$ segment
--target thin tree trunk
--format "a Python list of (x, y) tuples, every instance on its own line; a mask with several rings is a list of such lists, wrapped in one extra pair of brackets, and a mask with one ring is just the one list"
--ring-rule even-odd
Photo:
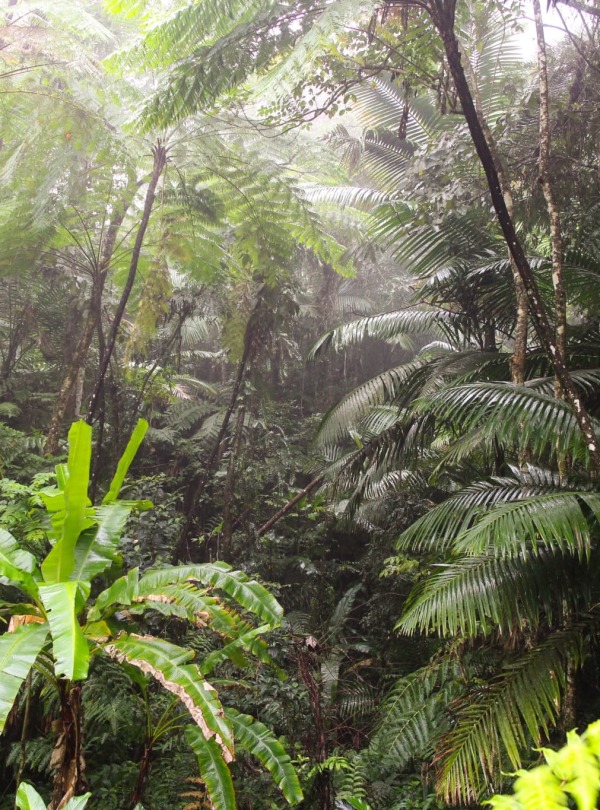
[[(508, 251), (516, 299), (516, 317), (513, 352), (510, 359), (511, 381), (517, 385), (523, 385), (525, 380), (525, 367), (527, 348), (527, 334), (528, 304), (525, 286), (510, 250)], [(465, 62), (470, 75), (476, 112), (479, 117), (483, 132), (496, 167), (503, 195), (509, 215), (512, 220), (514, 209), (514, 201), (510, 181), (507, 176), (505, 168), (498, 151), (495, 140), (487, 122), (476, 77), (467, 58)]]
[(485, 173), (497, 218), (526, 291), (529, 311), (542, 347), (546, 352), (564, 392), (565, 398), (573, 408), (575, 418), (585, 438), (591, 462), (596, 471), (600, 471), (600, 449), (591, 420), (573, 383), (566, 364), (566, 358), (557, 345), (535, 279), (505, 202), (497, 169), (478, 117), (462, 63), (460, 50), (454, 29), (455, 13), (455, 0), (431, 0), (429, 8), (433, 21), (441, 36), (450, 71), (475, 148)]
[[(564, 251), (560, 213), (554, 195), (550, 174), (550, 162), (551, 146), (548, 80), (546, 50), (542, 14), (539, 0), (533, 0), (533, 7), (536, 30), (540, 102), (539, 125), (539, 182), (542, 186), (550, 223), (552, 262), (552, 280), (554, 289), (555, 317), (555, 339), (558, 350), (566, 357), (567, 353), (567, 316), (566, 293), (564, 282), (563, 259)], [(562, 398), (562, 391), (560, 379), (556, 379), (556, 395)]]
[(59, 448), (59, 440), (68, 406), (75, 386), (87, 359), (88, 354), (95, 328), (96, 320), (99, 315), (97, 309), (98, 293), (103, 284), (103, 278), (99, 275), (94, 278), (89, 308), (83, 331), (71, 359), (69, 368), (61, 386), (54, 409), (43, 453), (50, 455), (57, 455)]
[(222, 554), (222, 559), (228, 562), (230, 558), (231, 541), (233, 532), (233, 501), (235, 490), (235, 481), (236, 465), (242, 437), (245, 418), (245, 408), (242, 404), (238, 412), (234, 434), (231, 445), (226, 478), (224, 484), (223, 501)]
[(141, 762), (139, 767), (138, 776), (130, 802), (130, 808), (133, 810), (142, 801), (146, 783), (150, 769), (152, 749), (152, 743), (148, 742), (145, 747)]
[(142, 245), (149, 221), (156, 194), (156, 188), (167, 162), (167, 150), (163, 143), (159, 140), (152, 150), (154, 160), (152, 173), (146, 194), (145, 205), (133, 248), (127, 280), (114, 316), (106, 347), (101, 360), (95, 385), (88, 408), (87, 418), (88, 424), (93, 421), (97, 406), (100, 393), (114, 349), (117, 336), (133, 286), (136, 276)]
[(303, 489), (299, 492), (291, 499), (257, 530), (256, 535), (260, 536), (266, 532), (290, 511), (305, 497), (314, 489), (322, 483), (325, 475), (321, 475), (314, 479)]
[(258, 310), (260, 299), (246, 326), (243, 354), (239, 364), (229, 403), (222, 422), (220, 430), (203, 472), (196, 484), (192, 486), (187, 502), (186, 518), (182, 527), (173, 555), (173, 562), (175, 563), (187, 556), (187, 542), (191, 534), (197, 514), (200, 499), (210, 478), (221, 451), (221, 446), (237, 403), (247, 366), (254, 352), (255, 316)]
[[(539, 124), (539, 182), (542, 187), (549, 218), (550, 227), (552, 265), (552, 279), (554, 291), (555, 321), (555, 339), (557, 347), (565, 358), (567, 354), (567, 301), (563, 268), (564, 250), (560, 212), (555, 198), (550, 172), (551, 143), (548, 76), (545, 38), (541, 8), (538, 0), (532, 0), (536, 31), (540, 101)], [(569, 472), (569, 458), (563, 453), (558, 453), (558, 468), (561, 481), (565, 481)], [(555, 376), (555, 396), (561, 399), (565, 398), (560, 379)]]
[(102, 296), (107, 275), (115, 247), (117, 236), (134, 194), (131, 182), (127, 188), (122, 204), (112, 217), (103, 243), (99, 262), (93, 273), (92, 286), (88, 311), (84, 327), (72, 356), (70, 364), (60, 389), (54, 408), (44, 450), (44, 454), (53, 455), (58, 454), (60, 434), (71, 396), (86, 362), (96, 325), (101, 318)]
[[(311, 661), (314, 657), (304, 644), (297, 652), (297, 660), (299, 675), (307, 690), (312, 712), (312, 746), (314, 759), (319, 765), (327, 760), (329, 753), (329, 745), (325, 718), (322, 710), (321, 689), (312, 672)], [(322, 769), (315, 778), (314, 791), (316, 795), (318, 810), (330, 810), (333, 803), (331, 776), (327, 769)]]

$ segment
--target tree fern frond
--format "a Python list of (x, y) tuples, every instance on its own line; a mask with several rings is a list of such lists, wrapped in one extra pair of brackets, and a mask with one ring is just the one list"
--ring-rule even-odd
[(381, 191), (360, 186), (309, 186), (305, 192), (307, 200), (314, 204), (324, 203), (341, 207), (351, 207), (363, 211), (371, 211), (378, 205), (386, 201), (387, 196)]
[(297, 40), (289, 53), (284, 55), (280, 62), (271, 69), (265, 78), (257, 82), (252, 92), (256, 101), (275, 103), (292, 93), (294, 86), (303, 78), (309, 76), (316, 58), (330, 50), (332, 41), (344, 30), (349, 20), (371, 12), (375, 6), (374, 0), (338, 0), (325, 6), (307, 32)]
[(438, 135), (445, 123), (441, 115), (424, 95), (407, 97), (405, 88), (394, 83), (388, 75), (380, 74), (369, 79), (354, 90), (356, 98), (355, 106), (357, 117), (366, 128), (379, 130), (381, 128), (396, 129), (408, 102), (408, 117), (406, 127), (406, 140), (415, 146), (427, 146), (434, 137)]

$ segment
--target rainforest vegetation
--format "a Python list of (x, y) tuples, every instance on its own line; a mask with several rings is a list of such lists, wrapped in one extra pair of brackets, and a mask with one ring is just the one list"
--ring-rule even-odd
[(438, 810), (451, 806), (513, 810), (595, 809), (600, 783), (600, 409), (600, 4), (591, 0), (355, 0), (0, 0), (0, 809), (213, 810)]

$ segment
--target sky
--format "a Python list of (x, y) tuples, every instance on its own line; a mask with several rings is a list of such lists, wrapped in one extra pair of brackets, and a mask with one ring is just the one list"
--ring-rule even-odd
[[(571, 32), (576, 33), (581, 30), (581, 19), (579, 13), (562, 5), (558, 11), (553, 4), (549, 3), (549, 9), (547, 3), (542, 0), (542, 14), (544, 21), (546, 42), (550, 46), (555, 45), (566, 36), (561, 16)], [(528, 60), (535, 61), (537, 57), (537, 47), (533, 14), (530, 3), (526, 3), (525, 8), (529, 7), (529, 15), (523, 19), (523, 33), (519, 36), (524, 57)]]

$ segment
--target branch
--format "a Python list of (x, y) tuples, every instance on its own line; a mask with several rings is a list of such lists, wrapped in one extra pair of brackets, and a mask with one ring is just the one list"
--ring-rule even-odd
[(581, 3), (576, 0), (553, 0), (553, 4), (561, 3), (566, 6), (574, 9), (580, 12), (586, 13), (596, 17), (600, 18), (600, 10), (592, 6), (582, 3)]
[(324, 474), (322, 474), (314, 479), (303, 489), (290, 500), (280, 509), (265, 523), (257, 530), (256, 535), (260, 536), (270, 529), (271, 527), (283, 517), (299, 502), (311, 491), (323, 482), (324, 478)]

